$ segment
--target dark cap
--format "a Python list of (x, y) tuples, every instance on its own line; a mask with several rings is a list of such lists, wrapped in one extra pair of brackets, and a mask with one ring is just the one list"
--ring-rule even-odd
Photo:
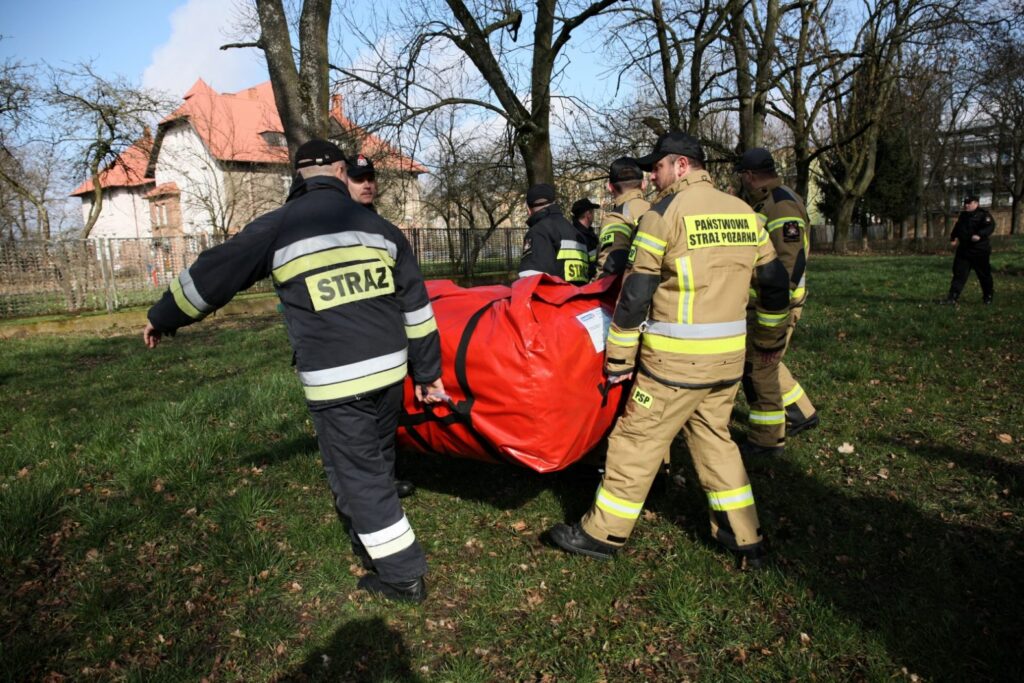
[(344, 154), (338, 146), (326, 140), (320, 139), (313, 139), (301, 145), (298, 149), (295, 156), (295, 169), (316, 166), (328, 165), (344, 160)]
[(555, 188), (551, 184), (545, 183), (541, 183), (531, 186), (526, 194), (526, 202), (529, 207), (534, 207), (540, 204), (555, 202), (556, 198)]
[(688, 134), (678, 131), (661, 134), (656, 142), (651, 153), (636, 160), (639, 167), (646, 171), (651, 171), (656, 163), (665, 156), (672, 154), (680, 155), (695, 159), (703, 163), (705, 159), (705, 153), (698, 139)]
[(746, 150), (733, 168), (736, 172), (765, 170), (766, 171), (775, 171), (775, 162), (770, 152), (766, 148), (757, 147)]
[(359, 154), (346, 159), (346, 172), (349, 177), (356, 179), (375, 174), (375, 170), (372, 160), (363, 154)]
[(571, 207), (571, 214), (573, 218), (577, 218), (589, 210), (600, 208), (600, 205), (594, 203), (588, 198), (582, 198), (573, 203)]
[(979, 202), (979, 195), (968, 195), (964, 197), (963, 203), (966, 204), (972, 202)]
[(637, 163), (637, 160), (631, 157), (620, 157), (611, 163), (609, 170), (609, 181), (613, 183), (632, 180), (643, 180), (643, 171)]

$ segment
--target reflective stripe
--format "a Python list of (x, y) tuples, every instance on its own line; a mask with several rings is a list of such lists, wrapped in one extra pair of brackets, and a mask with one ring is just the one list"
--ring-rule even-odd
[(564, 250), (577, 251), (585, 253), (587, 252), (587, 248), (586, 244), (572, 240), (561, 240), (560, 245), (560, 249)]
[(694, 324), (669, 323), (653, 321), (647, 321), (643, 329), (648, 332), (678, 339), (691, 339), (695, 338), (702, 339), (726, 337), (745, 333), (746, 327), (746, 320), (738, 320), (729, 322)]
[(428, 302), (426, 305), (418, 309), (408, 312), (403, 312), (403, 321), (406, 326), (413, 326), (424, 322), (434, 317), (431, 304)]
[(406, 363), (408, 355), (408, 350), (404, 348), (399, 351), (350, 364), (325, 369), (310, 371), (302, 371), (298, 373), (300, 380), (305, 386), (319, 386), (364, 377), (381, 371), (393, 369)]
[(789, 217), (783, 217), (768, 222), (766, 226), (767, 232), (772, 232), (780, 227), (787, 222), (797, 222), (803, 227), (805, 226), (805, 222), (802, 217), (797, 216), (795, 217), (791, 216)]
[(346, 231), (317, 236), (298, 241), (275, 251), (272, 267), (276, 269), (293, 260), (306, 255), (337, 247), (361, 245), (386, 251), (394, 261), (397, 257), (397, 244), (382, 235), (358, 231)]
[(783, 313), (767, 313), (759, 311), (757, 313), (757, 319), (759, 323), (767, 327), (773, 327), (778, 326), (788, 321), (789, 315), (788, 311)]
[(754, 505), (754, 500), (750, 484), (739, 488), (720, 492), (710, 491), (707, 492), (710, 507), (714, 510), (719, 511), (725, 511), (738, 509)]
[(543, 274), (543, 271), (533, 270), (525, 270), (518, 273), (518, 278), (523, 278), (535, 275), (539, 275)]
[(432, 317), (431, 318), (421, 323), (414, 325), (406, 325), (405, 328), (407, 339), (415, 339), (424, 337), (438, 329), (437, 326), (436, 319)]
[(588, 256), (591, 261), (597, 260), (596, 259), (598, 254), (598, 250), (597, 249), (593, 249), (588, 252)]
[(676, 260), (680, 293), (678, 314), (677, 318), (680, 323), (691, 323), (693, 319), (693, 312), (695, 293), (694, 277), (693, 273), (691, 257), (685, 256)]
[(643, 248), (653, 254), (660, 257), (664, 254), (667, 243), (645, 232), (638, 231), (633, 242), (633, 246)]
[(198, 292), (195, 285), (188, 268), (184, 268), (181, 272), (178, 277), (179, 282), (183, 293), (192, 305), (201, 313), (205, 315), (212, 311), (214, 307), (207, 303)]
[(643, 502), (635, 503), (613, 495), (601, 486), (599, 486), (596, 499), (596, 506), (612, 515), (625, 519), (633, 520), (638, 518), (641, 512), (643, 506)]
[(580, 250), (560, 249), (556, 255), (556, 260), (575, 260), (588, 261), (588, 253), (586, 249)]
[(366, 534), (357, 534), (371, 559), (378, 559), (392, 555), (412, 545), (415, 540), (415, 535), (404, 513), (402, 518), (397, 522), (386, 528), (379, 531)]
[(796, 288), (792, 290), (791, 289), (790, 300), (797, 300), (801, 298), (805, 295), (806, 291), (806, 274), (801, 279)]
[(407, 374), (407, 365), (403, 363), (398, 367), (355, 379), (335, 383), (316, 386), (304, 386), (304, 391), (307, 401), (323, 401), (347, 398), (364, 394), (381, 389), (403, 381)]
[(804, 391), (800, 385), (796, 384), (791, 390), (782, 395), (782, 399), (785, 407), (795, 403), (804, 396)]
[(631, 227), (621, 223), (615, 223), (603, 227), (600, 234), (600, 239), (604, 240), (606, 236), (615, 233), (624, 235), (628, 238), (632, 236), (632, 229)]
[(769, 237), (767, 232), (762, 228), (758, 233), (757, 246), (760, 247), (765, 245), (769, 241)]
[(194, 320), (198, 320), (203, 318), (205, 314), (197, 309), (188, 299), (182, 289), (181, 282), (176, 278), (170, 282), (170, 290), (177, 306), (187, 315)]
[(750, 410), (749, 415), (749, 420), (752, 424), (767, 425), (779, 425), (785, 423), (785, 411), (760, 411)]
[(273, 271), (273, 277), (276, 282), (281, 283), (303, 273), (325, 267), (348, 262), (363, 261), (379, 261), (390, 267), (394, 265), (394, 259), (389, 253), (382, 249), (363, 245), (354, 245), (345, 247), (338, 247), (299, 257), (278, 268)]
[(676, 339), (655, 334), (647, 333), (642, 337), (642, 345), (653, 350), (692, 355), (709, 355), (740, 352), (745, 350), (745, 334), (725, 338), (713, 339)]
[(619, 331), (609, 328), (607, 339), (608, 343), (612, 343), (621, 346), (630, 347), (639, 344), (640, 331)]
[(768, 218), (766, 214), (758, 212), (756, 215), (758, 218), (765, 222), (767, 222)]

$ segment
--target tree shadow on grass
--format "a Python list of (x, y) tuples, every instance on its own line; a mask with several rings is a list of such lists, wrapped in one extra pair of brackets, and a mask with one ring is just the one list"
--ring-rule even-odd
[(1024, 464), (1007, 460), (994, 455), (975, 450), (966, 450), (939, 444), (929, 443), (907, 437), (896, 437), (888, 439), (890, 443), (915, 455), (936, 463), (952, 463), (958, 468), (971, 471), (980, 476), (993, 478), (1001, 488), (1010, 490), (1007, 496), (1017, 498), (1024, 496), (1021, 485), (1024, 480)]
[(412, 671), (409, 652), (400, 633), (389, 627), (381, 616), (351, 620), (340, 626), (325, 645), (311, 653), (303, 664), (293, 671), (276, 680), (280, 683), (295, 683), (313, 681), (350, 682), (377, 681), (423, 681), (421, 677)]

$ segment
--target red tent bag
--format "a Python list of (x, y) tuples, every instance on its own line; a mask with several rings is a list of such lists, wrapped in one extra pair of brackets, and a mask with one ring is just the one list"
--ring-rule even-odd
[(619, 278), (607, 278), (579, 287), (546, 275), (537, 275), (515, 281), (511, 286), (459, 287), (450, 280), (426, 282), (440, 334), (442, 353), (442, 376), (449, 402), (428, 407), (414, 400), (412, 380), (406, 379), (403, 412), (398, 433), (399, 445), (410, 449), (491, 461), (512, 462), (540, 472), (558, 471), (579, 460), (610, 431), (620, 403), (622, 384), (609, 386), (603, 373), (605, 337), (618, 292)]

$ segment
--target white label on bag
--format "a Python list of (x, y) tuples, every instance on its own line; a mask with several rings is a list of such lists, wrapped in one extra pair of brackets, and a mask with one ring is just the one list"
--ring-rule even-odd
[(576, 319), (587, 329), (596, 353), (605, 351), (605, 342), (611, 322), (611, 315), (600, 306), (576, 316)]

